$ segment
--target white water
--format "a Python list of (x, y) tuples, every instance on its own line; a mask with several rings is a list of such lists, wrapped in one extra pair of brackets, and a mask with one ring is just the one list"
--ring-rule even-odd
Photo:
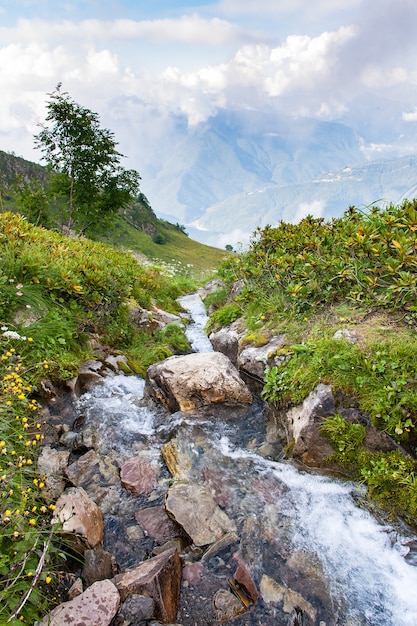
[(191, 345), (192, 349), (196, 352), (212, 352), (213, 350), (212, 346), (204, 331), (204, 327), (208, 319), (204, 305), (198, 294), (191, 294), (178, 299), (179, 303), (189, 312), (190, 323), (186, 326), (186, 335)]
[[(240, 529), (249, 517), (256, 520), (259, 525), (259, 536), (254, 536), (252, 553), (258, 551), (258, 571), (268, 567), (267, 574), (279, 581), (281, 574), (272, 567), (281, 558), (283, 540), (289, 553), (299, 550), (317, 557), (328, 580), (334, 607), (334, 624), (354, 626), (417, 626), (417, 569), (404, 559), (409, 549), (405, 544), (416, 537), (403, 535), (392, 526), (380, 523), (366, 510), (357, 506), (358, 487), (354, 484), (299, 471), (289, 464), (266, 460), (247, 448), (244, 443), (232, 443), (231, 434), (236, 427), (236, 418), (224, 424), (213, 406), (211, 418), (180, 414), (160, 416), (149, 410), (142, 401), (144, 381), (135, 377), (114, 376), (106, 379), (104, 383), (82, 398), (81, 403), (88, 420), (105, 440), (102, 449), (116, 451), (122, 458), (134, 453), (138, 436), (158, 455), (162, 437), (176, 435), (192, 451), (196, 461), (193, 479), (203, 481), (211, 473), (230, 493), (226, 509), (227, 514), (235, 519)], [(205, 311), (198, 297), (181, 298), (181, 304), (191, 310), (193, 345), (208, 349), (206, 341), (198, 336), (205, 324)], [(266, 620), (257, 622), (269, 626), (273, 622)], [(270, 536), (275, 531), (276, 539)], [(245, 536), (245, 542), (252, 538)]]
[(261, 459), (252, 453), (232, 446), (226, 437), (222, 437), (219, 446), (224, 455), (236, 459), (245, 458), (255, 463), (255, 467), (268, 482), (271, 490), (271, 476), (282, 482), (290, 489), (290, 496), (284, 496), (285, 502), (276, 503), (280, 513), (284, 513), (292, 519), (292, 548), (317, 553), (330, 583), (334, 599), (343, 607), (343, 618), (351, 620), (352, 625), (365, 624), (369, 626), (417, 626), (417, 568), (409, 564), (404, 558), (409, 549), (404, 544), (413, 537), (402, 535), (391, 526), (381, 524), (367, 511), (358, 507), (353, 496), (357, 487), (352, 483), (335, 480), (327, 477), (301, 472), (289, 464), (273, 462)]

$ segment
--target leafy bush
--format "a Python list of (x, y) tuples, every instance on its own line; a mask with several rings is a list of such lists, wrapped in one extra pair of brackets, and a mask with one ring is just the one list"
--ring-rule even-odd
[(247, 302), (261, 298), (280, 300), (285, 307), (274, 313), (305, 313), (324, 305), (345, 300), (394, 310), (403, 309), (413, 313), (417, 311), (416, 299), (417, 291), (417, 264), (415, 240), (415, 230), (417, 226), (417, 200), (404, 202), (400, 207), (391, 205), (385, 209), (374, 207), (368, 212), (361, 212), (352, 207), (340, 218), (327, 221), (321, 218), (307, 217), (298, 224), (281, 223), (276, 229), (268, 226), (255, 232), (249, 251), (232, 257), (223, 264), (220, 273), (229, 284), (238, 279), (243, 279), (245, 284), (244, 298)]
[[(270, 334), (285, 333), (288, 344), (279, 351), (277, 364), (266, 371), (262, 396), (281, 407), (301, 403), (320, 381), (354, 398), (360, 409), (368, 413), (377, 427), (387, 432), (408, 451), (410, 458), (397, 451), (371, 455), (362, 445), (364, 430), (360, 424), (351, 424), (338, 416), (324, 421), (323, 432), (333, 445), (336, 459), (345, 465), (355, 477), (367, 483), (370, 494), (388, 507), (413, 517), (417, 512), (417, 486), (415, 457), (417, 453), (417, 340), (415, 332), (417, 321), (417, 200), (406, 200), (400, 206), (374, 207), (362, 212), (352, 207), (340, 218), (328, 220), (307, 217), (298, 224), (281, 223), (275, 228), (268, 226), (255, 232), (248, 251), (228, 257), (220, 267), (219, 274), (229, 287), (239, 280), (243, 286), (238, 302), (247, 327), (253, 333)], [(354, 329), (358, 325), (359, 341), (355, 344), (333, 338), (336, 330)], [(221, 310), (213, 315), (211, 326), (221, 322)]]
[(0, 407), (0, 622), (5, 623), (34, 623), (35, 619), (41, 617), (47, 605), (47, 599), (41, 591), (42, 585), (46, 586), (53, 580), (53, 560), (54, 550), (51, 517), (55, 505), (46, 503), (42, 496), (45, 477), (38, 476), (35, 469), (38, 449), (43, 438), (42, 430), (43, 426), (38, 415), (38, 405), (35, 399), (29, 397), (33, 390), (30, 380), (34, 376), (30, 369), (36, 368), (45, 373), (49, 366), (46, 361), (34, 364), (29, 369), (20, 353), (19, 347), (25, 347), (27, 357), (34, 342), (31, 337), (23, 337), (12, 331), (4, 331), (0, 338), (0, 390), (1, 394)]
[(208, 324), (208, 328), (212, 330), (219, 327), (225, 326), (230, 324), (241, 316), (241, 310), (240, 306), (236, 303), (230, 303), (215, 311), (211, 316)]

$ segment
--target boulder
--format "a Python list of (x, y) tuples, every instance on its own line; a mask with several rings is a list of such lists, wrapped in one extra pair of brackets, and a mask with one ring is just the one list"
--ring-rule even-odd
[(316, 624), (317, 611), (301, 594), (285, 586), (280, 584), (272, 578), (264, 574), (262, 577), (260, 584), (260, 589), (264, 602), (268, 604), (281, 604), (282, 602), (284, 612), (291, 613), (297, 608), (308, 615), (312, 622)]
[(66, 468), (66, 475), (73, 485), (79, 487), (83, 487), (86, 491), (91, 484), (110, 485), (114, 485), (119, 483), (119, 467), (108, 457), (101, 456), (94, 450), (89, 450)]
[(231, 326), (223, 328), (216, 332), (212, 332), (209, 336), (209, 339), (215, 351), (223, 354), (228, 357), (233, 364), (237, 367), (240, 334), (236, 329)]
[(146, 332), (153, 332), (165, 328), (168, 324), (173, 323), (181, 324), (181, 318), (174, 314), (162, 310), (154, 305), (151, 310), (147, 310), (137, 305), (136, 305), (129, 308), (129, 318), (131, 322), (141, 327)]
[(220, 279), (212, 279), (206, 283), (203, 287), (198, 289), (198, 293), (203, 301), (208, 296), (213, 294), (220, 290), (225, 289), (225, 283)]
[(112, 578), (117, 571), (113, 556), (108, 552), (101, 549), (90, 550), (84, 550), (84, 564), (82, 572), (82, 577), (87, 587), (98, 581)]
[(142, 495), (149, 495), (153, 490), (157, 483), (158, 474), (150, 462), (138, 456), (134, 456), (126, 460), (120, 471), (120, 478), (122, 486), (130, 493), (135, 496)]
[(91, 359), (80, 365), (77, 377), (67, 382), (67, 387), (73, 391), (78, 397), (101, 381), (104, 373), (102, 361)]
[(155, 540), (157, 544), (161, 545), (170, 540), (183, 535), (180, 528), (176, 525), (174, 521), (170, 519), (164, 509), (158, 506), (142, 509), (136, 512), (135, 517), (137, 521), (148, 536)]
[(58, 606), (45, 617), (40, 624), (40, 626), (62, 626), (65, 624), (72, 624), (75, 626), (108, 626), (116, 615), (120, 604), (120, 597), (116, 587), (110, 580), (104, 580), (95, 583), (85, 591), (73, 599)]
[(201, 485), (182, 482), (177, 482), (169, 488), (165, 501), (165, 507), (168, 512), (190, 537), (196, 546), (205, 546), (215, 542), (226, 533), (237, 531), (236, 525), (217, 504), (210, 493)]
[(160, 402), (173, 413), (178, 410), (188, 411), (214, 403), (237, 404), (247, 404), (252, 403), (253, 399), (252, 395), (236, 369), (228, 358), (220, 353), (195, 353), (183, 356), (174, 356), (150, 366), (146, 378), (145, 392)]
[(103, 519), (101, 511), (98, 507), (88, 496), (84, 489), (80, 487), (67, 489), (57, 500), (54, 515), (55, 520), (62, 524), (62, 532), (76, 533), (85, 538), (90, 547), (94, 547), (103, 542)]
[(336, 410), (335, 403), (331, 387), (329, 385), (319, 384), (307, 397), (302, 404), (289, 410), (286, 415), (287, 429), (289, 440), (294, 440), (294, 445), (292, 453), (294, 457), (299, 459), (305, 464), (314, 467), (319, 467), (323, 462), (325, 458), (334, 454), (334, 450), (327, 441), (320, 433), (320, 426), (324, 418), (335, 414)]
[(334, 454), (333, 448), (320, 433), (320, 427), (323, 422), (324, 418), (338, 414), (345, 419), (353, 423), (363, 423), (366, 427), (366, 432), (363, 444), (366, 449), (373, 453), (379, 451), (387, 452), (399, 447), (387, 434), (377, 430), (372, 424), (365, 414), (354, 408), (346, 409), (340, 404), (344, 397), (340, 397), (336, 403), (330, 385), (319, 384), (307, 397), (301, 405), (290, 409), (285, 415), (285, 429), (289, 440), (294, 442), (292, 453), (293, 457), (300, 460), (306, 465), (313, 467), (320, 467), (326, 459)]
[(123, 602), (130, 595), (135, 594), (150, 596), (155, 601), (155, 617), (165, 623), (170, 623), (175, 621), (177, 615), (181, 580), (181, 564), (178, 552), (175, 548), (164, 552), (157, 556), (149, 559), (130, 569), (118, 575), (113, 579)]
[(118, 618), (122, 618), (128, 624), (138, 624), (153, 619), (155, 608), (155, 603), (153, 599), (147, 596), (137, 594), (129, 595), (126, 600), (122, 605), (119, 612)]

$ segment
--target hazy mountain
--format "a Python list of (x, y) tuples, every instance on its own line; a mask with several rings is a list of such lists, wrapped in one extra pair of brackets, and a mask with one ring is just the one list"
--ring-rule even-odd
[(166, 157), (152, 177), (148, 178), (142, 170), (145, 191), (157, 213), (172, 221), (179, 219), (189, 224), (206, 213), (209, 207), (239, 193), (253, 191), (266, 185), (282, 185), (306, 182), (331, 169), (344, 167), (347, 163), (364, 161), (360, 138), (350, 127), (307, 119), (294, 120), (273, 114), (267, 115), (253, 111), (241, 112), (221, 112), (190, 130), (180, 124), (176, 133), (171, 133), (165, 146)]
[(362, 210), (374, 202), (380, 206), (390, 202), (398, 203), (405, 198), (411, 199), (417, 196), (417, 155), (399, 159), (378, 161), (345, 168), (337, 172), (328, 173), (306, 183), (278, 186), (266, 186), (251, 192), (235, 195), (208, 208), (204, 215), (194, 225), (199, 231), (190, 230), (193, 237), (222, 247), (228, 243), (234, 245), (238, 242), (245, 243), (257, 226), (274, 225), (280, 221), (297, 222), (308, 214), (327, 218), (340, 216), (351, 204)]
[[(417, 156), (369, 160), (371, 153), (379, 154), (376, 142), (383, 141), (381, 126), (375, 122), (365, 139), (366, 126), (360, 127), (361, 135), (346, 124), (304, 119), (285, 118), (272, 113), (267, 115), (254, 111), (240, 112), (222, 112), (191, 129), (182, 124), (167, 138), (159, 168), (149, 180), (143, 171), (143, 186), (157, 214), (171, 221), (184, 223), (192, 237), (202, 242), (221, 247), (227, 244), (245, 243), (256, 227), (276, 223), (280, 220), (297, 221), (309, 213), (326, 217), (338, 216), (351, 205), (363, 207), (377, 201), (397, 202), (404, 198), (417, 196)], [(389, 131), (391, 141), (395, 137), (404, 145), (404, 127)], [(386, 152), (390, 157), (396, 153), (394, 149)]]

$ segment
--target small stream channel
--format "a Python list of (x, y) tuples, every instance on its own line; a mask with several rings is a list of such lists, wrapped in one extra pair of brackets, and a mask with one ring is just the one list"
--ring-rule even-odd
[[(135, 532), (135, 510), (162, 503), (170, 478), (161, 458), (160, 449), (165, 442), (176, 436), (191, 460), (190, 479), (209, 488), (238, 529), (239, 543), (205, 560), (198, 581), (187, 581), (182, 588), (178, 622), (184, 626), (207, 626), (218, 624), (213, 611), (213, 597), (218, 589), (228, 589), (228, 581), (237, 567), (235, 552), (239, 551), (263, 597), (244, 615), (232, 621), (237, 626), (339, 625), (352, 626), (417, 626), (417, 573), (413, 549), (417, 544), (417, 539), (405, 528), (397, 528), (379, 520), (361, 505), (365, 495), (357, 485), (314, 474), (301, 472), (288, 462), (278, 462), (257, 453), (265, 439), (265, 407), (259, 399), (249, 408), (223, 408), (212, 406), (187, 414), (179, 412), (171, 415), (146, 403), (143, 398), (144, 380), (135, 377), (113, 376), (81, 397), (77, 410), (85, 416), (84, 427), (94, 432), (96, 449), (110, 461), (120, 462), (134, 454), (146, 455), (160, 469), (158, 485), (149, 498), (134, 497), (124, 492), (113, 500), (108, 496), (105, 505), (106, 548), (113, 551), (124, 568), (152, 555), (152, 540)], [(187, 296), (180, 300), (194, 321), (188, 328), (189, 338), (195, 351), (209, 351), (212, 347), (202, 331), (206, 320), (204, 308), (198, 296)], [(304, 621), (294, 622), (294, 597), (304, 601)], [(268, 599), (271, 587), (281, 593), (281, 602)]]

